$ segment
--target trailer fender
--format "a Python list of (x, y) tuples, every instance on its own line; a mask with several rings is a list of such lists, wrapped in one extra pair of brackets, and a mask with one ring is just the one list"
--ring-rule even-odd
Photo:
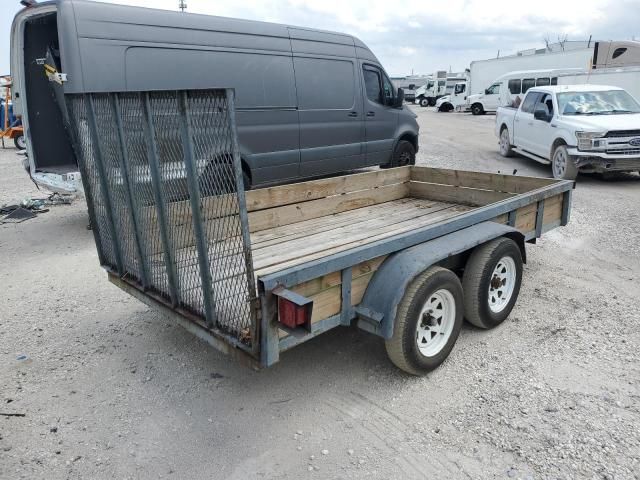
[(503, 236), (511, 238), (518, 243), (525, 261), (525, 236), (514, 228), (503, 224), (487, 221), (452, 233), (406, 249), (391, 255), (384, 261), (374, 275), (367, 287), (361, 303), (356, 308), (359, 328), (387, 339), (392, 337), (394, 329), (394, 322), (398, 305), (411, 281), (426, 269), (447, 258), (470, 250), (481, 244)]

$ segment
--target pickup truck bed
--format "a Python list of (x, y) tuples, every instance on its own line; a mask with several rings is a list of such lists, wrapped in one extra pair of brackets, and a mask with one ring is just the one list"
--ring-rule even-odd
[[(410, 166), (335, 177), (243, 192), (240, 156), (223, 153), (229, 161), (219, 161), (219, 143), (234, 145), (233, 98), (226, 90), (203, 91), (147, 92), (136, 94), (88, 94), (68, 97), (74, 136), (101, 265), (108, 271), (110, 281), (148, 304), (166, 311), (179, 323), (219, 349), (260, 368), (277, 363), (280, 353), (335, 327), (356, 322), (359, 328), (391, 341), (397, 340), (398, 306), (418, 276), (427, 273), (449, 279), (445, 297), (455, 300), (455, 334), (448, 330), (446, 355), (457, 337), (462, 319), (460, 278), (476, 251), (498, 241), (510, 251), (509, 257), (520, 264), (510, 279), (520, 281), (526, 241), (533, 241), (547, 231), (568, 222), (573, 182), (558, 180)], [(144, 112), (145, 129), (120, 128), (124, 120), (137, 112)], [(427, 366), (408, 368), (391, 355), (393, 362), (411, 373), (422, 374), (446, 359), (445, 353)], [(202, 97), (217, 99), (217, 109), (199, 108)], [(491, 279), (496, 289), (506, 285)], [(155, 108), (162, 108), (162, 115), (154, 115)]]

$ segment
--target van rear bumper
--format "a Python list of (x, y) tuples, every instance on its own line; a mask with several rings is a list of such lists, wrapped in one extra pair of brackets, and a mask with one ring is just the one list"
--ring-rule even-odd
[(84, 196), (84, 192), (79, 172), (71, 172), (64, 174), (58, 174), (42, 172), (36, 172), (30, 175), (33, 180), (38, 186), (43, 187), (50, 191), (61, 194), (71, 195)]

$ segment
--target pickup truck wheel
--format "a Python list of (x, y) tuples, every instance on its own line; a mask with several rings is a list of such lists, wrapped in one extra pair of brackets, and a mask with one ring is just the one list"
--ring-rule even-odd
[(408, 287), (398, 307), (394, 325), (394, 332), (392, 338), (386, 341), (386, 350), (391, 361), (399, 368), (412, 375), (423, 375), (439, 366), (449, 355), (458, 337), (462, 324), (463, 304), (462, 287), (457, 276), (449, 270), (439, 267), (431, 267), (418, 276)]
[(575, 180), (578, 174), (578, 170), (572, 157), (568, 153), (566, 145), (560, 145), (555, 150), (553, 154), (552, 165), (552, 169), (554, 178), (568, 180)]
[(514, 154), (510, 142), (510, 137), (509, 132), (507, 127), (504, 127), (500, 133), (500, 139), (499, 143), (500, 147), (500, 154), (504, 157), (510, 157)]
[(419, 103), (421, 107), (425, 107), (429, 106), (429, 102), (428, 99), (424, 98), (421, 98), (419, 102)]
[(465, 318), (476, 327), (487, 329), (492, 328), (500, 324), (508, 317), (516, 302), (521, 284), (523, 272), (523, 264), (520, 249), (512, 239), (502, 237), (476, 247), (467, 262), (463, 276), (463, 282)]
[(473, 115), (481, 115), (484, 113), (484, 109), (482, 105), (483, 104), (476, 103), (471, 106), (471, 111)]

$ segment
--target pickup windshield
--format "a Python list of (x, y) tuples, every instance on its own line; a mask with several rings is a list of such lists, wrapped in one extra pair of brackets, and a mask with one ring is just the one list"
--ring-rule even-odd
[(610, 91), (596, 91), (574, 92), (558, 93), (557, 96), (559, 110), (564, 115), (602, 115), (621, 114), (640, 113), (640, 106), (633, 97), (623, 90), (612, 90)]

